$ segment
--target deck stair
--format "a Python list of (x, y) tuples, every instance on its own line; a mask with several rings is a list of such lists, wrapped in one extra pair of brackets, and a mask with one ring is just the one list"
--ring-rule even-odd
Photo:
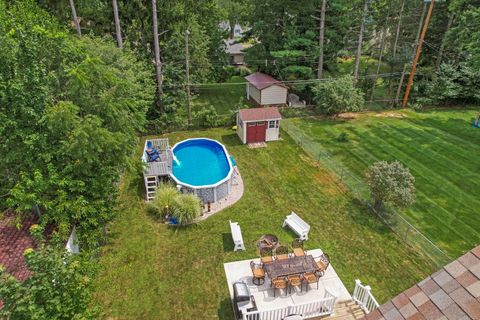
[(145, 176), (144, 179), (145, 179), (146, 193), (146, 200), (149, 201), (153, 200), (155, 197), (156, 192), (158, 184), (158, 177), (156, 176)]
[(365, 317), (365, 313), (360, 306), (351, 300), (345, 301), (337, 302), (334, 309), (334, 313), (330, 316), (322, 319), (329, 320), (352, 320), (361, 319)]

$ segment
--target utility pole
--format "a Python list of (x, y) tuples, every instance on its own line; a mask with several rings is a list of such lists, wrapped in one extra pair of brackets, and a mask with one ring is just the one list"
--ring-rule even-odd
[(156, 0), (152, 0), (152, 22), (153, 26), (154, 46), (154, 51), (155, 59), (154, 63), (156, 68), (157, 92), (157, 99), (160, 113), (163, 113), (163, 105), (161, 99), (162, 99), (163, 89), (162, 84), (163, 86), (163, 79), (162, 64), (160, 56), (159, 37), (158, 30), (157, 13), (157, 9)]
[(69, 0), (70, 5), (72, 13), (72, 17), (75, 24), (78, 36), (80, 37), (82, 36), (81, 32), (80, 23), (78, 19), (75, 7), (74, 2), (73, 0)]
[(322, 78), (323, 69), (324, 53), (324, 42), (325, 20), (326, 0), (322, 0), (321, 13), (319, 29), (319, 50), (320, 50), (319, 54), (318, 65), (317, 74), (317, 78), (320, 79)]
[(365, 26), (365, 22), (368, 10), (368, 0), (365, 0), (361, 25), (360, 30), (358, 41), (358, 45), (357, 47), (355, 64), (354, 75), (354, 82), (356, 82), (358, 78), (358, 73), (360, 64), (361, 52), (363, 40), (363, 35)]
[(123, 48), (123, 43), (122, 39), (120, 22), (119, 18), (118, 9), (117, 0), (112, 0), (112, 5), (114, 16), (114, 20), (116, 33), (117, 43), (119, 48)]
[(185, 60), (186, 66), (186, 83), (187, 99), (188, 119), (188, 124), (191, 125), (192, 123), (191, 107), (190, 100), (190, 91), (189, 70), (189, 37), (190, 33), (188, 29), (185, 32), (185, 56), (186, 62)]
[(424, 40), (433, 9), (434, 4), (436, 0), (431, 0), (427, 15), (425, 19), (424, 25), (422, 31), (419, 41), (414, 59), (412, 64), (412, 68), (410, 73), (409, 78), (406, 89), (403, 99), (402, 106), (402, 108), (405, 108), (408, 101), (409, 95), (413, 81), (413, 80), (416, 70), (417, 65), (420, 55)]

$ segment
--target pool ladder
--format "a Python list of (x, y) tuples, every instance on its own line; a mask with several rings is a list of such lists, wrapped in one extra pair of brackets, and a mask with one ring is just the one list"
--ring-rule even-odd
[(145, 179), (146, 197), (146, 200), (149, 201), (153, 200), (155, 197), (158, 184), (158, 177), (156, 176), (147, 176), (143, 179)]

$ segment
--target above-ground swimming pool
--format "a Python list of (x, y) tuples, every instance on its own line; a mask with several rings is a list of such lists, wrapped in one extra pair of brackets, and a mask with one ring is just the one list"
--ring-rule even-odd
[(194, 193), (204, 202), (214, 202), (227, 196), (231, 188), (230, 181), (233, 171), (233, 169), (229, 154), (223, 144), (215, 140), (204, 138), (194, 138), (185, 140), (178, 143), (171, 149), (174, 157), (171, 178), (179, 185), (183, 191)]

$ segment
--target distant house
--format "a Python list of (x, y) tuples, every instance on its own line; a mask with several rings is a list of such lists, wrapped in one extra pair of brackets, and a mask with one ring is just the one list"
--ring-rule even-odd
[(279, 139), (280, 122), (282, 117), (277, 107), (266, 107), (262, 108), (240, 109), (237, 115), (237, 133), (243, 144), (250, 143), (272, 141)]
[(245, 64), (244, 60), (244, 56), (245, 54), (243, 50), (248, 48), (252, 46), (249, 44), (239, 43), (235, 43), (235, 41), (226, 41), (226, 51), (230, 56), (230, 63), (233, 65), (243, 65)]
[(233, 38), (238, 38), (243, 37), (244, 33), (249, 30), (249, 28), (243, 27), (239, 24), (238, 23), (234, 25), (233, 31), (232, 33), (231, 27), (228, 21), (224, 21), (219, 24), (219, 28), (225, 31), (229, 31), (233, 36)]
[(285, 105), (287, 102), (288, 87), (282, 82), (274, 78), (269, 75), (257, 72), (245, 77), (247, 81), (246, 87), (246, 91), (247, 99), (254, 102), (259, 105)]

